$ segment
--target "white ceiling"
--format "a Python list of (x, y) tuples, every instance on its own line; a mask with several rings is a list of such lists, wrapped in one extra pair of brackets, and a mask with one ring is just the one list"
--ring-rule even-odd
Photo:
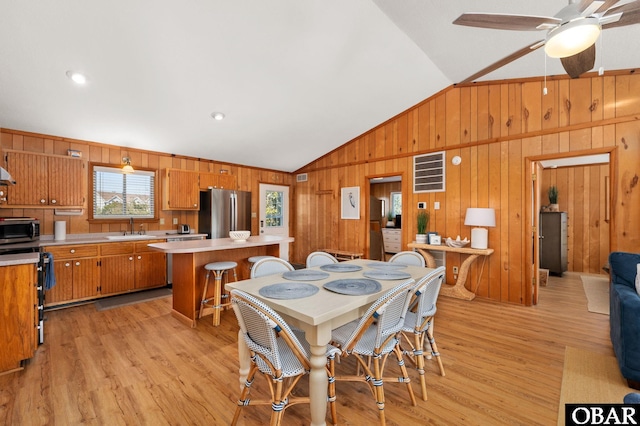
[[(165, 0), (91, 2), (80, 0), (0, 0), (0, 127), (21, 130), (292, 172), (433, 94), (534, 41), (544, 38), (544, 33), (521, 33), (454, 26), (450, 23), (464, 11), (553, 15), (567, 3), (556, 0), (523, 1), (359, 0), (226, 0), (192, 0), (181, 3)], [(640, 66), (640, 25), (605, 30), (595, 66), (613, 70)], [(483, 78), (496, 79), (543, 75), (544, 51), (540, 49)], [(78, 88), (64, 75), (68, 69), (85, 72), (90, 82)], [(564, 73), (558, 60), (548, 59), (547, 73)], [(226, 114), (226, 120), (216, 122), (209, 115), (216, 110)]]

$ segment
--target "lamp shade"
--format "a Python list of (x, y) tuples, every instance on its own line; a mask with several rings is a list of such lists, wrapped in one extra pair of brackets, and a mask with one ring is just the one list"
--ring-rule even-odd
[(555, 28), (548, 33), (545, 45), (545, 52), (549, 57), (558, 58), (565, 58), (579, 53), (585, 50), (595, 43), (599, 36), (601, 31), (601, 27), (597, 18), (591, 17), (574, 20)]
[(467, 208), (466, 215), (464, 225), (470, 226), (474, 226), (495, 227), (495, 210), (491, 208)]

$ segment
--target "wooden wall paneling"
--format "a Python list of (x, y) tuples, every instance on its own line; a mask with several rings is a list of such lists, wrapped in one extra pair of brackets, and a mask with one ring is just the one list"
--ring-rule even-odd
[(567, 127), (570, 123), (570, 112), (568, 108), (568, 104), (570, 96), (569, 91), (570, 86), (568, 80), (560, 80), (557, 82), (558, 88), (558, 92), (557, 96), (558, 100), (558, 127)]
[(604, 77), (595, 77), (591, 79), (591, 103), (589, 107), (589, 110), (591, 114), (590, 121), (595, 122), (604, 119), (604, 106), (603, 102), (604, 90)]
[(498, 138), (500, 136), (501, 110), (501, 94), (500, 85), (494, 84), (489, 86), (489, 99), (487, 120), (488, 132), (488, 139)]
[[(588, 203), (585, 179), (584, 167), (568, 169), (573, 181), (573, 188), (566, 193), (569, 199), (573, 201), (569, 204), (573, 206), (573, 211), (571, 219), (569, 219), (569, 223), (572, 228), (572, 242), (571, 246), (572, 250), (570, 251), (572, 259), (572, 271), (584, 271), (584, 266), (585, 256), (588, 255), (588, 247), (584, 246), (589, 242), (585, 240), (584, 230), (585, 226), (585, 214), (584, 207)], [(572, 200), (571, 195), (575, 195)], [(577, 207), (582, 206), (583, 208)]]
[(441, 94), (436, 97), (435, 102), (435, 115), (434, 128), (435, 136), (432, 147), (435, 148), (442, 148), (446, 146), (446, 137), (447, 119), (446, 98), (446, 94)]
[[(638, 252), (640, 245), (640, 223), (637, 219), (637, 212), (640, 205), (640, 191), (638, 185), (640, 149), (640, 123), (636, 121), (616, 125), (616, 144), (620, 148), (617, 157), (619, 173), (616, 191), (617, 201), (616, 206), (617, 222), (619, 229), (617, 250), (622, 251)], [(617, 90), (623, 90), (619, 86)]]
[(589, 240), (589, 265), (588, 272), (598, 274), (601, 266), (605, 265), (601, 264), (600, 255), (600, 244), (607, 242), (600, 239), (601, 215), (603, 199), (601, 193), (602, 186), (600, 173), (601, 171), (600, 166), (594, 165), (587, 168), (589, 175), (589, 209), (585, 212), (589, 215), (589, 219), (586, 228)]
[[(508, 250), (510, 258), (523, 258), (523, 240), (525, 231), (523, 226), (524, 220), (523, 216), (524, 208), (524, 179), (522, 155), (522, 140), (513, 140), (509, 142), (508, 157), (508, 202), (510, 207), (508, 211)], [(509, 262), (509, 272), (508, 301), (514, 303), (524, 303), (524, 270), (523, 266), (524, 262)]]
[(471, 87), (466, 87), (459, 90), (460, 94), (460, 106), (459, 121), (460, 127), (458, 131), (459, 137), (459, 143), (465, 144), (470, 142), (471, 138)]
[(486, 85), (476, 87), (477, 91), (477, 101), (475, 107), (476, 114), (473, 119), (477, 130), (477, 138), (471, 140), (485, 140), (489, 138), (489, 86)]
[(397, 126), (396, 130), (395, 139), (396, 140), (394, 154), (403, 154), (409, 151), (409, 114), (405, 114), (400, 116), (396, 119)]
[(444, 96), (445, 102), (445, 124), (443, 138), (444, 136), (444, 142), (443, 147), (454, 146), (459, 145), (461, 141), (460, 133), (461, 134), (460, 126), (461, 127), (461, 90), (453, 90), (451, 91), (447, 91)]
[(25, 136), (23, 140), (23, 150), (29, 152), (44, 153), (44, 139), (41, 137)]
[(603, 111), (603, 118), (607, 119), (616, 118), (616, 85), (617, 77), (609, 76), (604, 76), (603, 81), (602, 105), (601, 107)]
[(521, 133), (522, 125), (522, 102), (521, 83), (513, 83), (508, 85), (508, 95), (509, 99), (508, 110), (508, 119), (506, 124), (508, 129), (508, 134), (513, 135)]
[[(500, 162), (497, 166), (500, 172), (499, 177), (500, 187), (496, 194), (499, 198), (497, 199), (495, 204), (501, 206), (501, 211), (499, 217), (496, 217), (497, 230), (500, 237), (499, 248), (494, 255), (498, 254), (502, 267), (500, 274), (500, 282), (508, 283), (510, 262), (509, 261), (509, 227), (510, 211), (515, 211), (518, 206), (510, 204), (509, 195), (509, 141), (499, 142), (500, 152), (498, 157)], [(504, 301), (508, 300), (509, 284), (498, 287), (497, 294), (490, 295), (492, 297), (498, 297), (498, 300)]]
[(522, 100), (522, 112), (521, 117), (522, 122), (521, 127), (523, 133), (538, 131), (542, 129), (542, 84), (538, 81), (529, 82), (523, 83), (521, 88)]
[(588, 79), (571, 79), (569, 82), (569, 115), (570, 119), (569, 124), (578, 124), (591, 121), (592, 117), (591, 110), (592, 102), (591, 79), (587, 78)]
[(621, 75), (616, 77), (615, 99), (616, 111), (616, 116), (621, 117), (640, 113), (640, 102), (638, 102), (638, 95), (640, 92), (640, 76), (636, 75)]
[(546, 84), (542, 83), (542, 91), (546, 86), (547, 92), (545, 96), (543, 91), (541, 102), (541, 119), (542, 129), (553, 129), (558, 127), (560, 114), (559, 113), (559, 101), (558, 97), (559, 93), (557, 81), (548, 81)]
[(609, 203), (609, 212), (610, 210), (610, 191), (608, 191), (606, 187), (610, 180), (610, 173), (609, 175), (610, 164), (599, 166), (600, 172), (599, 185), (600, 189), (599, 194), (600, 206), (601, 204), (599, 219), (599, 245), (598, 243), (599, 253), (598, 255), (600, 268), (598, 269), (597, 273), (602, 273), (601, 267), (607, 264), (611, 246), (610, 237), (610, 229), (609, 225), (610, 221), (606, 217), (607, 206)]

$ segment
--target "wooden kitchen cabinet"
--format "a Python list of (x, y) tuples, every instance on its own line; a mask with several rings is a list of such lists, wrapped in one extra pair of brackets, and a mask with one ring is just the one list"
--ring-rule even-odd
[(212, 173), (208, 172), (201, 172), (199, 175), (199, 186), (201, 190), (211, 188), (224, 189), (228, 189), (233, 190), (237, 189), (237, 180), (235, 175), (225, 174)]
[(77, 158), (7, 150), (5, 160), (6, 167), (17, 184), (7, 187), (7, 198), (6, 205), (14, 207), (18, 206), (41, 207), (83, 207), (85, 199), (82, 185), (84, 164), (82, 160)]
[(401, 236), (401, 229), (389, 228), (383, 228), (382, 230), (385, 252), (388, 253), (397, 253), (402, 251)]
[(199, 210), (199, 172), (195, 171), (188, 171), (177, 169), (164, 169), (162, 178), (163, 196), (163, 210)]
[(100, 249), (101, 257), (100, 263), (101, 265), (100, 271), (101, 295), (109, 295), (119, 293), (128, 292), (134, 288), (134, 272), (135, 268), (134, 257), (134, 242), (117, 243), (103, 244)]
[(20, 369), (22, 360), (28, 359), (33, 356), (38, 345), (38, 335), (37, 288), (37, 274), (36, 263), (0, 267), (0, 319), (0, 374)]
[(144, 242), (139, 242), (135, 244), (135, 274), (134, 287), (136, 290), (156, 287), (165, 286), (167, 282), (166, 267), (166, 254), (160, 252), (152, 251), (147, 245), (153, 243), (165, 242), (165, 240), (148, 240)]
[(98, 245), (90, 244), (88, 245), (77, 245), (47, 246), (43, 250), (52, 254), (54, 259), (54, 272), (56, 280), (56, 285), (50, 289), (45, 291), (45, 307), (53, 306), (74, 301), (98, 297), (100, 284), (99, 275), (99, 250)]

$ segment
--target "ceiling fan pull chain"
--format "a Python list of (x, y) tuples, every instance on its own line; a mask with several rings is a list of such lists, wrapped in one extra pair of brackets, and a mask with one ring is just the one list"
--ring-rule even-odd
[(601, 76), (604, 74), (603, 59), (603, 46), (602, 48), (603, 40), (603, 34), (601, 33), (599, 40), (599, 44), (600, 44), (598, 52), (600, 66), (598, 70), (598, 75)]
[(542, 52), (544, 53), (544, 80), (543, 95), (546, 96), (548, 92), (546, 84), (547, 74), (547, 57), (546, 52)]

